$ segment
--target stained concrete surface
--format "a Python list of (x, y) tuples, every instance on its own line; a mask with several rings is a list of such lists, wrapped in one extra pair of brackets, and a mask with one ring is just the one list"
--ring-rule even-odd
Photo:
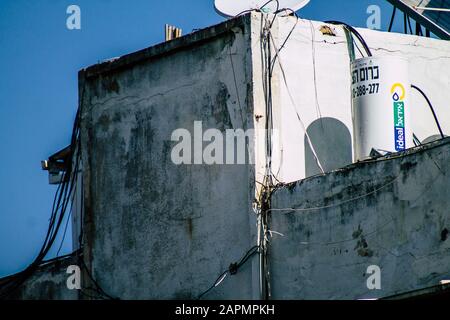
[[(358, 164), (323, 175), (319, 175), (287, 186), (276, 191), (272, 198), (271, 229), (285, 235), (272, 238), (270, 251), (273, 298), (278, 299), (358, 299), (379, 298), (438, 285), (440, 280), (450, 279), (450, 243), (448, 233), (450, 226), (450, 176), (450, 139), (446, 139), (412, 150), (406, 155), (396, 155)], [(370, 275), (365, 273), (371, 264), (381, 267), (381, 290), (369, 290), (366, 283)]]

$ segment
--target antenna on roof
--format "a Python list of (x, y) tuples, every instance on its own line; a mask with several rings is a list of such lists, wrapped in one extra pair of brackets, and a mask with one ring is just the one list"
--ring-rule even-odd
[[(311, 1), (309, 0), (274, 0), (270, 1), (266, 0), (215, 0), (215, 8), (218, 13), (223, 16), (228, 18), (237, 16), (241, 14), (249, 12), (254, 10), (258, 10), (267, 13), (274, 13), (279, 10), (286, 9), (290, 9), (294, 11), (298, 11), (305, 6)], [(285, 14), (287, 15), (290, 13), (286, 12)]]

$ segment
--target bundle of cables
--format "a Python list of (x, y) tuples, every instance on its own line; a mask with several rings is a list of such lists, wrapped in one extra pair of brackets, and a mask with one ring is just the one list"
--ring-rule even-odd
[(356, 29), (344, 22), (331, 20), (332, 21), (325, 21), (325, 23), (336, 25), (341, 25), (346, 29), (359, 40), (359, 42), (363, 45), (364, 49), (366, 52), (367, 56), (371, 57), (372, 55), (372, 53), (369, 47), (366, 42), (362, 36)]
[(30, 278), (43, 262), (53, 245), (58, 235), (61, 225), (66, 217), (68, 211), (70, 212), (72, 204), (72, 198), (76, 184), (76, 180), (80, 162), (80, 141), (79, 137), (80, 131), (79, 123), (80, 117), (80, 112), (78, 109), (72, 132), (70, 148), (70, 152), (67, 158), (67, 168), (63, 173), (54, 198), (51, 215), (47, 232), (44, 242), (38, 254), (33, 262), (24, 270), (6, 279), (2, 284), (0, 290), (0, 299), (6, 299), (12, 295), (26, 280)]

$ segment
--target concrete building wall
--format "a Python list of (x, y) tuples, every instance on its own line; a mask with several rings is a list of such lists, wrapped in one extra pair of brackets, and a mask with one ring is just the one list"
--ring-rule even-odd
[[(17, 290), (13, 291), (6, 299), (13, 300), (78, 300), (80, 292), (77, 290), (72, 290), (68, 289), (67, 284), (68, 277), (72, 274), (67, 274), (67, 270), (70, 265), (77, 265), (77, 261), (75, 257), (70, 256), (50, 262), (48, 262), (43, 265), (21, 286)], [(7, 278), (0, 280), (0, 288), (3, 281), (7, 280)]]
[[(450, 229), (449, 199), (450, 140), (446, 139), (411, 151), (406, 157), (393, 156), (365, 163), (359, 163), (324, 176), (318, 176), (288, 185), (273, 193), (270, 229), (285, 235), (272, 238), (270, 251), (272, 288), (274, 299), (357, 299), (378, 298), (438, 285), (440, 280), (450, 279), (450, 239), (448, 233)], [(381, 290), (369, 290), (366, 283), (370, 275), (365, 273), (371, 264), (381, 267)]]
[[(79, 76), (83, 178), (83, 188), (77, 188), (77, 195), (85, 206), (74, 211), (74, 245), (76, 249), (82, 232), (83, 256), (94, 277), (108, 295), (125, 299), (194, 299), (211, 286), (218, 276), (256, 244), (256, 217), (253, 207), (266, 171), (265, 136), (266, 110), (261, 49), (261, 36), (265, 19), (260, 13), (251, 13), (216, 26), (82, 70)], [(448, 275), (449, 241), (438, 238), (449, 225), (446, 209), (449, 183), (447, 178), (448, 144), (412, 153), (408, 156), (364, 163), (292, 184), (275, 192), (271, 203), (274, 209), (326, 206), (323, 210), (301, 211), (272, 211), (270, 229), (285, 235), (271, 239), (270, 268), (274, 298), (355, 298), (378, 297), (435, 284)], [(327, 172), (352, 162), (352, 134), (350, 88), (350, 61), (346, 37), (340, 27), (333, 27), (336, 36), (326, 36), (319, 31), (323, 23), (300, 20), (297, 24), (294, 18), (278, 18), (272, 29), (275, 44), (280, 47), (289, 32), (294, 31), (279, 56), (287, 79), (285, 84), (280, 66), (276, 63), (272, 87), (274, 124), (273, 172), (281, 182), (291, 182), (315, 174), (310, 154), (305, 147), (305, 133), (297, 118), (296, 109), (323, 156)], [(442, 41), (364, 30), (360, 30), (375, 54), (407, 55), (411, 60), (411, 77), (432, 99), (444, 129), (450, 128), (449, 114), (445, 107), (449, 82), (449, 44)], [(175, 165), (170, 157), (177, 142), (171, 140), (174, 130), (185, 129), (193, 136), (195, 121), (202, 121), (203, 130), (256, 129), (248, 144), (252, 165)], [(260, 299), (258, 258), (254, 256), (236, 275), (228, 277), (205, 297), (219, 299)], [(437, 133), (428, 109), (419, 96), (412, 98), (417, 108), (415, 124), (416, 133), (421, 139)], [(367, 292), (365, 271), (369, 264), (379, 264), (383, 273), (383, 290)], [(341, 202), (381, 188), (377, 193), (337, 206)], [(291, 105), (289, 93), (296, 103)]]
[[(256, 243), (256, 222), (252, 207), (256, 192), (255, 181), (262, 181), (265, 171), (265, 107), (260, 38), (265, 18), (254, 13), (180, 39), (89, 68), (80, 73), (80, 90), (83, 109), (83, 154), (85, 189), (85, 255), (96, 277), (108, 293), (126, 298), (195, 298), (212, 284), (218, 275)], [(311, 155), (305, 147), (305, 136), (294, 111), (296, 109), (313, 137), (313, 141), (332, 161), (327, 171), (350, 164), (352, 157), (352, 133), (350, 87), (350, 60), (346, 36), (341, 27), (332, 27), (335, 36), (324, 35), (319, 31), (323, 23), (300, 20), (279, 57), (287, 79), (285, 84), (279, 65), (275, 65), (273, 88), (275, 128), (281, 140), (274, 145), (274, 172), (279, 171), (278, 180), (289, 182), (314, 174), (306, 168), (311, 165)], [(360, 29), (375, 55), (406, 55), (411, 61), (411, 79), (431, 96), (444, 128), (450, 128), (448, 113), (443, 108), (447, 93), (439, 89), (449, 85), (448, 60), (449, 45), (442, 41)], [(255, 165), (242, 166), (174, 165), (170, 159), (170, 152), (175, 143), (169, 139), (174, 129), (184, 128), (193, 133), (193, 121), (203, 121), (204, 129), (261, 129), (251, 142)], [(211, 293), (206, 298), (259, 298), (258, 263), (254, 261)], [(416, 97), (415, 104), (420, 106), (415, 119), (416, 134), (421, 138), (438, 133), (422, 97)], [(295, 18), (281, 18), (276, 20), (272, 30), (275, 42), (279, 47), (295, 24)], [(309, 297), (296, 287), (295, 297)], [(275, 267), (275, 278), (284, 279)], [(296, 106), (291, 105), (289, 94), (293, 96)], [(295, 270), (297, 259), (289, 267)]]
[[(171, 150), (178, 143), (170, 140), (174, 130), (183, 128), (194, 134), (194, 121), (202, 121), (204, 130), (214, 128), (223, 132), (227, 129), (253, 127), (250, 25), (248, 16), (115, 60), (80, 72), (82, 111), (82, 147), (85, 193), (84, 254), (94, 276), (108, 294), (125, 299), (194, 299), (211, 286), (218, 276), (255, 244), (254, 233), (255, 225), (252, 204), (254, 192), (254, 173), (251, 165), (175, 165), (171, 159)], [(252, 264), (250, 263), (204, 298), (231, 299), (246, 299), (257, 297), (257, 279), (252, 278)]]

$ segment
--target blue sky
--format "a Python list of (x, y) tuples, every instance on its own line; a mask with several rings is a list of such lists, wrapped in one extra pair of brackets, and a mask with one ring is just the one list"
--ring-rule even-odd
[[(46, 233), (53, 197), (57, 187), (48, 185), (48, 174), (40, 169), (40, 161), (69, 144), (71, 130), (77, 106), (77, 73), (79, 69), (109, 58), (119, 56), (162, 42), (164, 35), (164, 24), (169, 23), (182, 28), (185, 33), (223, 21), (213, 8), (213, 0), (170, 1), (138, 0), (129, 1), (118, 0), (0, 0), (0, 229), (0, 277), (20, 271), (30, 263), (38, 252)], [(384, 0), (313, 0), (299, 14), (304, 18), (318, 20), (341, 20), (359, 27), (365, 27), (368, 16), (365, 9), (372, 4), (381, 6), (382, 29), (386, 30), (393, 8)], [(70, 30), (66, 29), (67, 7), (76, 3), (81, 9), (81, 30)], [(60, 254), (71, 253), (71, 232), (70, 228)], [(60, 237), (48, 257), (54, 257), (61, 241)], [(400, 30), (402, 24), (399, 17), (395, 30)]]

